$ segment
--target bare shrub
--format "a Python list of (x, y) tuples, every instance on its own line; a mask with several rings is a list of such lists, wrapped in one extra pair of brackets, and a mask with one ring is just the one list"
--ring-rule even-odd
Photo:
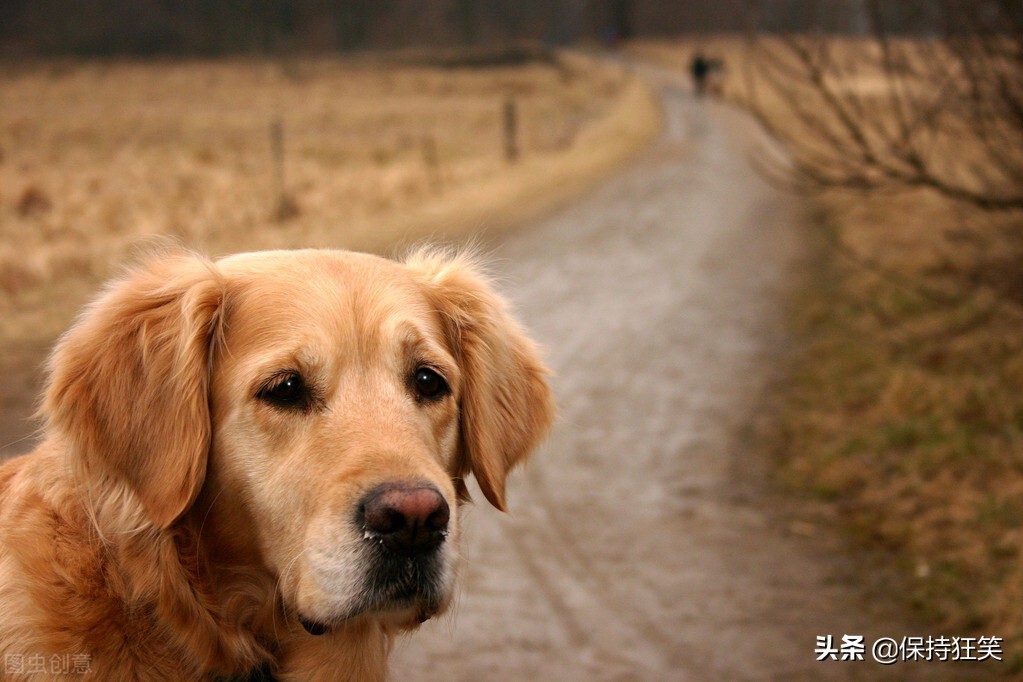
[(792, 150), (793, 176), (803, 188), (838, 187), (864, 191), (921, 187), (987, 211), (1023, 210), (1023, 5), (1013, 0), (987, 0), (975, 3), (941, 2), (933, 5), (930, 33), (912, 38), (892, 33), (886, 18), (886, 2), (863, 0), (862, 14), (870, 31), (863, 37), (840, 39), (818, 34), (754, 38), (746, 103), (768, 130)]

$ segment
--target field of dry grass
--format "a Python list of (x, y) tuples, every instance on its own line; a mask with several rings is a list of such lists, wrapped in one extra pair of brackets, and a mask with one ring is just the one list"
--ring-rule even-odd
[[(46, 343), (68, 323), (76, 308), (147, 238), (164, 235), (214, 255), (265, 248), (314, 246), (383, 251), (427, 238), (456, 238), (521, 221), (580, 191), (646, 144), (659, 126), (659, 112), (649, 92), (619, 68), (566, 53), (553, 60), (508, 67), (456, 68), (376, 61), (299, 60), (283, 62), (254, 60), (167, 62), (52, 62), (4, 65), (0, 73), (0, 257), (0, 348)], [(518, 107), (520, 158), (513, 164), (503, 159), (502, 106), (511, 97)]]
[(1023, 630), (1017, 616), (1023, 552), (1023, 316), (1018, 268), (1023, 248), (1015, 236), (957, 206), (925, 193), (860, 199), (831, 197), (821, 215), (821, 225), (832, 242), (803, 299), (799, 319), (806, 338), (784, 415), (781, 472), (787, 484), (833, 503), (842, 523), (857, 542), (884, 551), (905, 579), (909, 598), (934, 624), (951, 633), (981, 633), (1005, 637), (1015, 671), (1023, 664)]
[[(793, 315), (803, 339), (783, 410), (778, 444), (779, 478), (788, 489), (825, 503), (827, 514), (857, 545), (868, 547), (900, 574), (907, 598), (934, 627), (950, 635), (991, 635), (1004, 637), (1010, 675), (1023, 669), (1023, 625), (1018, 616), (1023, 589), (1023, 332), (1023, 242), (1019, 215), (986, 213), (921, 190), (864, 194), (832, 192), (815, 196), (822, 248)], [(738, 40), (722, 39), (701, 45), (708, 54), (725, 57), (725, 98), (748, 106), (752, 89), (743, 67), (749, 57)], [(753, 82), (758, 100), (780, 126), (800, 127), (788, 102), (761, 83)], [(640, 45), (638, 53), (686, 69), (694, 45)], [(840, 84), (879, 104), (886, 100), (876, 77), (867, 74)]]

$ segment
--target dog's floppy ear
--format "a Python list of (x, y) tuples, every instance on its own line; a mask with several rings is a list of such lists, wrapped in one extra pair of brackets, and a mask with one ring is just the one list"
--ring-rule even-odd
[(505, 510), (505, 479), (508, 471), (527, 456), (549, 429), (555, 411), (553, 399), (547, 380), (549, 372), (542, 364), (537, 348), (509, 314), (504, 303), (470, 257), (422, 249), (406, 260), (406, 265), (424, 281), (427, 293), (443, 321), (449, 341), (463, 374), (462, 393), (460, 397), (462, 443), (454, 476), (460, 480), (470, 471), (474, 474), (484, 495), (498, 509)]
[(153, 258), (110, 285), (82, 314), (74, 326), (59, 341), (49, 363), (49, 381), (41, 410), (50, 429), (60, 432), (69, 444), (74, 470), (88, 481), (100, 477), (128, 485), (138, 497), (151, 523), (165, 529), (192, 504), (204, 480), (211, 433), (208, 399), (211, 348), (218, 331), (224, 293), (223, 282), (212, 263), (191, 255), (176, 254)]

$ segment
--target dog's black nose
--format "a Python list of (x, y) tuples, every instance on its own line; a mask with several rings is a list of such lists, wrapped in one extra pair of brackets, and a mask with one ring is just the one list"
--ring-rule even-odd
[(427, 483), (417, 484), (394, 483), (382, 485), (369, 493), (363, 500), (361, 509), (366, 537), (379, 540), (388, 550), (398, 554), (411, 555), (422, 553), (438, 547), (446, 537), (450, 515), (449, 505), (437, 489)]

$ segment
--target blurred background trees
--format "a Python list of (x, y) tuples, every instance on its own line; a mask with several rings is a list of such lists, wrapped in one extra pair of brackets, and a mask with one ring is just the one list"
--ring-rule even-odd
[[(522, 38), (560, 45), (584, 38), (652, 37), (736, 31), (752, 24), (771, 33), (816, 29), (844, 32), (864, 30), (865, 24), (858, 0), (724, 0), (401, 0), (4, 0), (0, 5), (0, 54), (216, 54), (265, 51), (283, 46), (304, 51), (354, 50), (482, 43)], [(898, 11), (887, 10), (892, 16), (894, 30), (919, 29), (918, 16), (909, 12), (899, 28)]]

